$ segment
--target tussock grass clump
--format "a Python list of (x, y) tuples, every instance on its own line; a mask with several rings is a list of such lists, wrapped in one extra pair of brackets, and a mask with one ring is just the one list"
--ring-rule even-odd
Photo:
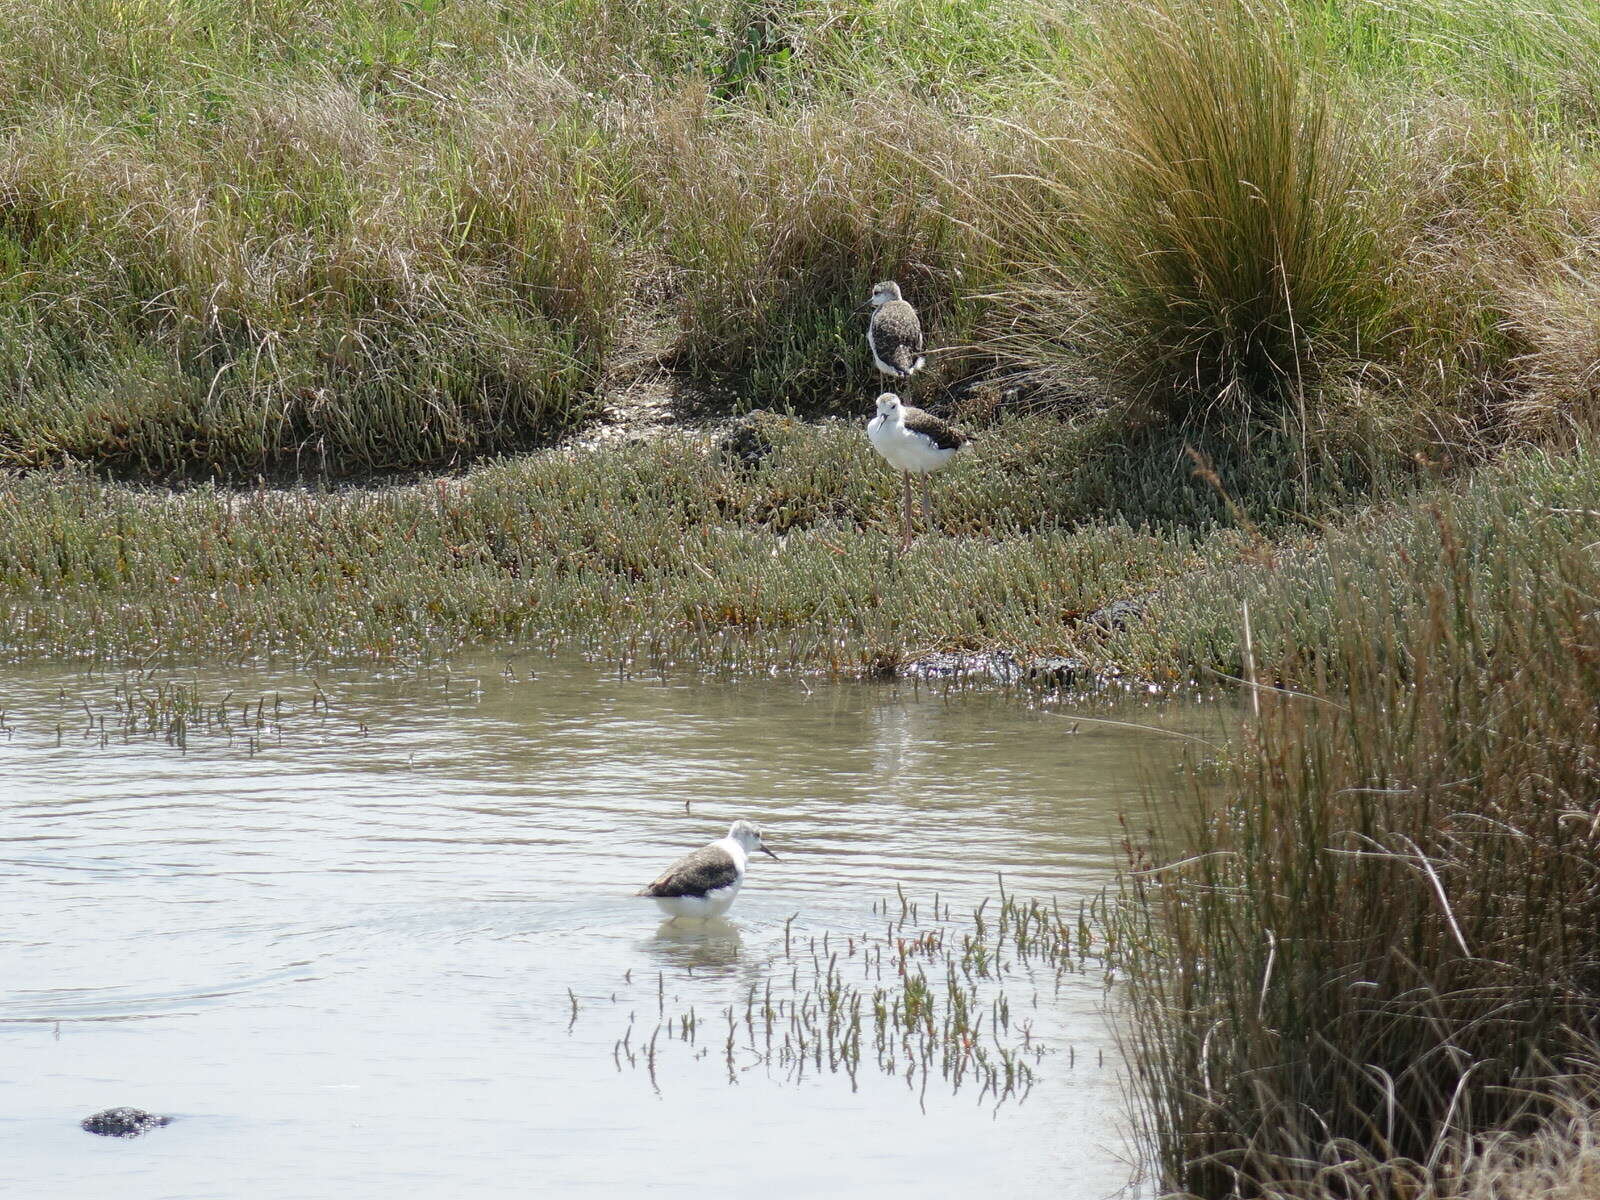
[[(1600, 37), (1593, 14), (1530, 13), (1480, 32), (1427, 5), (1271, 8), (1240, 0), (1220, 6), (1131, 0), (1100, 13), (1080, 64), (1096, 82), (1023, 123), (1035, 140), (999, 191), (966, 199), (1006, 278), (983, 315), (983, 337), (1041, 383), (1043, 395), (1078, 406), (1085, 392), (1123, 400), (1139, 421), (1155, 413), (1189, 430), (1224, 431), (1245, 448), (1263, 436), (1296, 444), (1302, 508), (1314, 507), (1318, 473), (1345, 475), (1357, 459), (1380, 478), (1405, 459), (1480, 460), (1499, 446), (1584, 422), (1589, 368), (1576, 299), (1553, 282), (1584, 257), (1594, 210), (1592, 157), (1573, 106), (1547, 100), (1582, 76), (1578, 47)], [(1549, 27), (1516, 87), (1473, 56), (1503, 56)]]
[(1162, 865), (1127, 876), (1140, 936), (1129, 941), (1136, 1063), (1145, 1117), (1168, 1186), (1199, 1196), (1458, 1196), (1485, 1137), (1566, 1118), (1566, 1098), (1593, 1081), (1600, 1024), (1600, 829), (1594, 801), (1600, 794), (1600, 635), (1593, 616), (1600, 575), (1593, 548), (1599, 509), (1591, 451), (1583, 467), (1534, 463), (1532, 487), (1502, 480), (1457, 504), (1420, 505), (1398, 532), (1373, 521), (1323, 551), (1320, 637), (1299, 626), (1286, 654), (1276, 638), (1256, 645), (1261, 669), (1304, 681), (1314, 695), (1264, 692), (1243, 753), (1214, 780), (1195, 785), (1196, 819), (1169, 832)]
[(1524, 349), (1515, 362), (1518, 386), (1507, 404), (1507, 421), (1527, 434), (1554, 440), (1581, 437), (1600, 420), (1600, 245), (1591, 241), (1579, 243), (1540, 274), (1508, 290), (1505, 324)]
[(1465, 1184), (1461, 1191), (1466, 1200), (1499, 1200), (1506, 1197), (1540, 1200), (1584, 1200), (1600, 1191), (1600, 1122), (1593, 1099), (1577, 1096), (1567, 1113), (1548, 1120), (1534, 1134), (1487, 1137), (1460, 1171)]
[(1113, 7), (1101, 22), (1097, 47), (1106, 80), (1083, 135), (1049, 141), (1041, 162), (1060, 193), (1060, 219), (1043, 221), (1021, 299), (1036, 321), (1023, 337), (1095, 360), (1139, 400), (1187, 420), (1274, 420), (1304, 404), (1323, 371), (1382, 339), (1388, 306), (1375, 266), (1379, 246), (1373, 220), (1360, 195), (1363, 163), (1354, 140), (1309, 71), (1284, 23), (1244, 0), (1214, 6), (1162, 0)]
[(1594, 206), (1583, 163), (1527, 128), (1519, 112), (1456, 97), (1424, 98), (1382, 89), (1373, 102), (1383, 115), (1371, 121), (1368, 135), (1385, 204), (1395, 217), (1388, 238), (1389, 276), (1404, 329), (1389, 341), (1376, 382), (1388, 396), (1386, 419), (1400, 448), (1414, 447), (1435, 460), (1481, 458), (1498, 446), (1550, 435), (1552, 406), (1567, 403), (1584, 367), (1570, 358), (1531, 370), (1529, 356), (1547, 339), (1541, 296), (1563, 260), (1583, 239)]

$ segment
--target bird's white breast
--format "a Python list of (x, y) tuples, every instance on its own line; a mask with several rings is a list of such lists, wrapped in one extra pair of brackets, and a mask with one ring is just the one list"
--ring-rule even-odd
[(660, 910), (672, 917), (695, 918), (708, 918), (720, 916), (728, 911), (742, 887), (742, 876), (728, 886), (712, 890), (704, 896), (655, 897), (655, 902)]
[(896, 468), (917, 473), (931, 472), (945, 465), (955, 453), (955, 449), (941, 449), (929, 438), (906, 428), (902, 421), (896, 421), (884, 416), (876, 416), (868, 425), (869, 440), (878, 453)]

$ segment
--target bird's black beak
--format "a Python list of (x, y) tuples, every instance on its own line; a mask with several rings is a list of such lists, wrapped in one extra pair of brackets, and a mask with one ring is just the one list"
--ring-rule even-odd
[(760, 843), (758, 847), (761, 851), (776, 861), (782, 861), (778, 856), (769, 849), (764, 843)]

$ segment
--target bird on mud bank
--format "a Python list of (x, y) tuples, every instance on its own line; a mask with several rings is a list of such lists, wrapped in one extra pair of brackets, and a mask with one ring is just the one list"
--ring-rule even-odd
[(867, 432), (872, 446), (890, 465), (902, 471), (903, 485), (901, 550), (910, 546), (912, 519), (911, 476), (916, 474), (922, 477), (922, 504), (924, 520), (931, 530), (932, 518), (927, 476), (946, 466), (969, 441), (965, 434), (941, 419), (917, 407), (905, 405), (897, 394), (885, 391), (876, 400), (877, 415), (868, 423)]
[(925, 365), (923, 332), (917, 312), (911, 304), (903, 299), (899, 284), (893, 281), (882, 281), (874, 286), (870, 301), (874, 310), (868, 326), (867, 340), (877, 371), (894, 379), (908, 379)]
[(759, 827), (747, 820), (738, 820), (731, 826), (727, 835), (681, 858), (637, 894), (652, 899), (672, 918), (708, 919), (720, 916), (732, 906), (745, 878), (749, 854), (757, 849), (778, 861), (777, 856), (765, 845)]

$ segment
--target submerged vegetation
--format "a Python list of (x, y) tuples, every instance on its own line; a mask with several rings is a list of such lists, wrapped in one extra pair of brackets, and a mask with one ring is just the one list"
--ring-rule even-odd
[[(1145, 1127), (1163, 1186), (1200, 1197), (1559, 1197), (1593, 1192), (1600, 962), (1595, 956), (1600, 454), (1592, 434), (1600, 369), (1600, 16), (1568, 2), (1138, 0), (1087, 7), (1012, 0), (320, 3), (29, 1), (0, 26), (0, 655), (142, 661), (179, 656), (426, 659), (482, 639), (577, 645), (624, 660), (890, 675), (932, 651), (1057, 656), (1076, 678), (1239, 681), (1253, 704), (1239, 746), (1195, 775), (1193, 821), (1164, 821), (1134, 853), (1117, 941), (1138, 1022), (1131, 1038)], [(810, 418), (864, 414), (876, 384), (861, 339), (868, 288), (897, 277), (930, 328), (930, 366), (913, 396), (976, 432), (973, 451), (935, 483), (934, 529), (905, 555), (893, 552), (894, 485), (853, 425)], [(882, 1061), (930, 1064), (952, 1043), (897, 995), (840, 1041), (833, 969), (760, 1018), (778, 1069)], [(190, 727), (260, 735), (265, 718), (173, 694), (127, 694), (113, 725), (180, 739)], [(637, 407), (713, 421), (757, 409), (728, 438), (684, 428), (628, 444), (567, 437)], [(1026, 1064), (1001, 1044), (979, 1073), (989, 1090), (1026, 1087)], [(971, 1000), (953, 973), (940, 1022)]]
[[(612, 1047), (615, 1066), (644, 1072), (658, 1092), (664, 1083), (657, 1069), (676, 1049), (698, 1059), (715, 1049), (731, 1083), (753, 1066), (796, 1083), (822, 1073), (846, 1078), (854, 1091), (864, 1070), (900, 1078), (923, 1099), (936, 1080), (956, 1094), (976, 1086), (976, 1102), (994, 1107), (1027, 1099), (1036, 1078), (1035, 1067), (1048, 1053), (1076, 1058), (1074, 1047), (1052, 1044), (1036, 1032), (1030, 1014), (1042, 989), (1058, 990), (1064, 980), (1104, 961), (1106, 921), (1098, 906), (1065, 915), (1055, 906), (1006, 894), (1003, 878), (994, 909), (987, 899), (969, 915), (959, 917), (935, 895), (930, 903), (909, 900), (903, 892), (872, 907), (884, 917), (884, 928), (838, 938), (807, 936), (803, 944), (786, 923), (783, 954), (772, 959), (764, 982), (750, 985), (742, 1007), (729, 1005), (714, 1016), (670, 1008), (665, 974), (658, 974), (654, 994), (657, 1021), (647, 1033), (633, 1012), (628, 1028)], [(571, 999), (574, 1023), (582, 1008), (575, 994)]]

